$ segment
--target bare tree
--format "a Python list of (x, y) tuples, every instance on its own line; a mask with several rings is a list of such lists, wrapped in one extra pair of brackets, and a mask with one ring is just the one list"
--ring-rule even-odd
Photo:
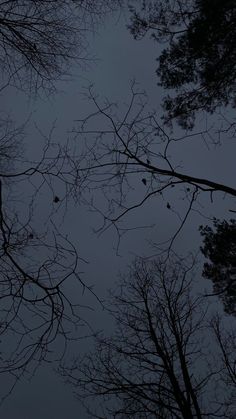
[(118, 7), (119, 1), (103, 0), (96, 1), (84, 0), (11, 0), (7, 1), (1, 0), (0, 5), (0, 64), (6, 80), (2, 88), (9, 84), (13, 84), (22, 89), (26, 89), (34, 92), (42, 88), (52, 88), (55, 80), (59, 79), (69, 71), (69, 66), (72, 61), (84, 62), (88, 59), (87, 54), (88, 37), (91, 31), (95, 30), (96, 26), (107, 13)]
[[(235, 407), (228, 399), (227, 389), (231, 390), (222, 378), (222, 374), (226, 372), (225, 361), (221, 362), (221, 352), (214, 342), (214, 333), (210, 334), (207, 300), (196, 295), (193, 285), (192, 265), (187, 265), (185, 261), (176, 258), (168, 263), (160, 261), (150, 262), (139, 260), (135, 262), (127, 276), (123, 278), (111, 301), (110, 312), (115, 320), (115, 330), (111, 337), (97, 336), (95, 350), (74, 362), (70, 368), (65, 367), (60, 370), (66, 381), (73, 385), (76, 397), (87, 406), (89, 417), (139, 418), (224, 418), (233, 417)], [(220, 343), (224, 339), (222, 331), (218, 327)], [(223, 343), (222, 348), (227, 348)]]
[[(94, 105), (94, 112), (78, 122), (73, 130), (80, 140), (84, 137), (84, 147), (78, 168), (86, 187), (86, 198), (89, 202), (88, 194), (89, 190), (91, 194), (90, 206), (101, 213), (104, 221), (100, 232), (113, 225), (120, 236), (125, 228), (122, 222), (129, 213), (141, 208), (149, 201), (154, 200), (158, 203), (164, 202), (167, 210), (176, 212), (180, 220), (178, 229), (171, 239), (173, 241), (182, 228), (195, 205), (203, 194), (208, 194), (212, 202), (215, 195), (222, 194), (234, 198), (236, 194), (236, 188), (201, 176), (201, 165), (199, 161), (199, 176), (194, 176), (183, 167), (182, 156), (177, 154), (176, 150), (191, 141), (203, 141), (204, 146), (208, 143), (210, 148), (215, 135), (218, 141), (220, 137), (228, 134), (233, 127), (229, 128), (226, 120), (220, 131), (207, 129), (190, 133), (186, 132), (176, 137), (165, 125), (160, 124), (157, 111), (149, 111), (145, 94), (133, 83), (131, 87), (131, 95), (129, 103), (123, 108), (117, 110), (117, 105), (106, 100), (102, 102), (94, 93), (92, 88), (89, 89), (89, 98)], [(96, 198), (98, 191), (104, 195), (102, 205), (97, 204)], [(185, 202), (184, 210), (178, 211), (178, 201)], [(98, 199), (99, 204), (102, 199)]]
[[(82, 267), (86, 261), (78, 254), (78, 250), (71, 241), (69, 235), (63, 232), (59, 217), (66, 207), (70, 197), (76, 197), (77, 184), (76, 171), (69, 157), (68, 144), (63, 146), (53, 143), (53, 129), (45, 141), (40, 158), (36, 161), (30, 160), (23, 148), (24, 127), (16, 128), (10, 120), (1, 123), (0, 162), (0, 299), (1, 303), (0, 318), (1, 351), (0, 366), (0, 374), (5, 374), (10, 380), (10, 386), (14, 386), (23, 373), (34, 373), (36, 367), (46, 360), (51, 361), (63, 357), (70, 341), (78, 338), (84, 333), (90, 333), (88, 324), (82, 313), (82, 293), (86, 290), (93, 292), (84, 282), (81, 275)], [(8, 393), (7, 385), (0, 394)]]
[[(220, 350), (221, 363), (223, 366), (221, 373), (221, 379), (227, 387), (228, 398), (227, 402), (228, 406), (234, 406), (234, 408), (236, 404), (235, 397), (236, 375), (236, 362), (235, 355), (236, 343), (235, 326), (234, 321), (230, 328), (226, 328), (224, 322), (219, 314), (215, 314), (210, 323), (210, 327), (211, 327), (218, 346)], [(234, 418), (234, 412), (233, 410), (231, 417)]]
[[(23, 373), (31, 371), (44, 360), (52, 360), (56, 341), (60, 341), (60, 356), (64, 355), (68, 342), (79, 336), (78, 327), (86, 325), (86, 319), (82, 318), (81, 309), (80, 292), (87, 288), (80, 275), (81, 265), (85, 262), (58, 221), (65, 213), (69, 198), (78, 199), (78, 170), (76, 160), (72, 160), (68, 143), (62, 145), (53, 141), (53, 129), (45, 139), (40, 158), (32, 160), (24, 148), (25, 126), (15, 127), (9, 117), (2, 116), (0, 123), (0, 256), (0, 297), (1, 301), (0, 318), (0, 333), (3, 343), (1, 347), (0, 374), (12, 374), (14, 384)], [(102, 0), (95, 1), (85, 0), (2, 0), (0, 4), (0, 61), (2, 76), (1, 91), (11, 86), (22, 89), (28, 93), (35, 93), (42, 89), (53, 89), (55, 81), (67, 74), (72, 61), (86, 62), (89, 37), (106, 15), (120, 5), (120, 1)], [(46, 216), (42, 220), (42, 208)], [(75, 300), (73, 293), (78, 296)]]

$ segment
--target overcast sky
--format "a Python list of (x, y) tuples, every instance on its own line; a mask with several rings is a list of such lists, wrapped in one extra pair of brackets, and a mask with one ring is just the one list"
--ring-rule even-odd
[[(6, 112), (18, 123), (27, 120), (30, 114), (30, 126), (27, 130), (28, 135), (26, 141), (33, 154), (38, 146), (39, 136), (33, 126), (35, 122), (46, 134), (50, 129), (56, 119), (56, 133), (61, 141), (64, 141), (75, 120), (89, 110), (89, 106), (80, 95), (84, 92), (84, 87), (93, 82), (97, 92), (114, 100), (127, 101), (131, 79), (135, 77), (146, 90), (150, 89), (150, 93), (156, 88), (154, 75), (155, 67), (154, 55), (156, 47), (148, 41), (138, 43), (133, 40), (125, 26), (124, 17), (116, 15), (107, 19), (103, 27), (92, 37), (90, 45), (90, 56), (96, 58), (84, 69), (73, 67), (73, 80), (58, 84), (58, 93), (49, 98), (30, 99), (20, 92), (16, 92), (13, 88), (8, 90), (2, 98)], [(85, 413), (79, 403), (74, 399), (71, 389), (63, 384), (61, 378), (55, 375), (50, 366), (43, 366), (29, 382), (24, 380), (16, 386), (13, 394), (1, 405), (1, 417), (23, 419), (63, 419), (85, 418)], [(104, 296), (107, 286), (111, 287), (116, 278), (117, 271), (123, 268), (133, 256), (133, 253), (143, 252), (144, 245), (134, 246), (135, 240), (131, 237), (122, 252), (122, 257), (116, 257), (114, 248), (116, 244), (114, 235), (109, 233), (99, 238), (93, 234), (92, 229), (99, 221), (84, 208), (76, 208), (71, 210), (66, 221), (65, 229), (73, 240), (77, 244), (82, 255), (89, 261), (89, 265), (84, 268), (84, 279), (89, 283), (95, 284), (96, 290), (100, 296)], [(90, 302), (95, 305), (96, 315), (100, 312), (100, 318), (105, 319), (102, 310), (94, 300)], [(78, 344), (78, 350), (86, 349), (87, 341)], [(92, 322), (96, 321), (92, 314), (86, 313)], [(80, 294), (79, 298), (87, 299)], [(103, 327), (100, 321), (99, 328)]]
[[(96, 60), (91, 62), (87, 69), (73, 68), (74, 80), (58, 84), (58, 93), (49, 98), (39, 98), (35, 101), (27, 99), (22, 93), (11, 90), (3, 97), (6, 109), (19, 123), (31, 116), (27, 140), (28, 147), (34, 152), (38, 145), (39, 137), (33, 126), (35, 122), (45, 133), (49, 130), (53, 122), (56, 121), (56, 135), (59, 141), (64, 141), (75, 120), (89, 112), (89, 106), (82, 97), (83, 88), (90, 82), (94, 83), (95, 89), (100, 95), (122, 103), (126, 101), (129, 95), (130, 79), (135, 78), (148, 93), (151, 108), (160, 108), (161, 92), (158, 87), (155, 72), (156, 65), (155, 58), (158, 54), (157, 45), (150, 40), (134, 41), (125, 26), (126, 22), (124, 16), (117, 15), (107, 19), (104, 25), (91, 40), (91, 56), (96, 56)], [(119, 270), (123, 271), (134, 255), (153, 253), (149, 246), (149, 241), (161, 241), (171, 234), (176, 221), (174, 218), (165, 218), (165, 208), (156, 206), (152, 203), (146, 206), (140, 216), (134, 214), (138, 221), (148, 218), (151, 223), (157, 222), (155, 228), (134, 232), (127, 237), (120, 247), (120, 257), (115, 254), (116, 238), (114, 232), (110, 230), (98, 238), (91, 229), (97, 226), (101, 220), (97, 216), (90, 213), (83, 207), (74, 207), (70, 208), (63, 227), (89, 264), (83, 267), (84, 272), (83, 276), (84, 280), (95, 285), (95, 291), (102, 298), (115, 281)], [(63, 384), (61, 378), (53, 373), (50, 366), (45, 366), (36, 372), (35, 377), (29, 382), (23, 380), (1, 407), (0, 416), (6, 419), (65, 419), (86, 418), (85, 414), (79, 403), (74, 400), (71, 389)], [(184, 150), (176, 149), (176, 156), (193, 175), (209, 176), (212, 180), (230, 183), (234, 176), (234, 156), (232, 150), (232, 145), (229, 141), (223, 149), (217, 148), (211, 153), (203, 144), (188, 144)], [(191, 218), (191, 225), (187, 224), (186, 229), (179, 241), (180, 252), (187, 251), (194, 241), (195, 250), (199, 245), (198, 225), (206, 221), (200, 219), (198, 213)], [(94, 305), (95, 312), (87, 316), (94, 326), (102, 327), (106, 317), (96, 301), (88, 297), (90, 304)], [(228, 213), (229, 203), (220, 199), (214, 203), (214, 209), (207, 200), (203, 203), (209, 206), (208, 215), (221, 216)], [(91, 342), (86, 340), (77, 344), (76, 350), (86, 350)], [(219, 167), (226, 155), (229, 163), (219, 172)], [(87, 299), (82, 293), (78, 296), (83, 303)], [(158, 224), (158, 219), (167, 221)]]

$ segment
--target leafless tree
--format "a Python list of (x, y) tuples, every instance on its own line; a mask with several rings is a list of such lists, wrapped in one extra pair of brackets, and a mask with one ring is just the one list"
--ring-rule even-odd
[[(94, 112), (85, 118), (76, 122), (74, 131), (80, 142), (84, 139), (84, 147), (79, 166), (79, 173), (83, 174), (83, 183), (86, 177), (86, 197), (88, 202), (88, 191), (91, 195), (90, 206), (101, 213), (104, 221), (100, 231), (103, 231), (112, 225), (117, 231), (120, 237), (125, 228), (123, 223), (126, 216), (142, 207), (150, 200), (164, 204), (168, 210), (176, 213), (180, 220), (179, 226), (171, 241), (175, 239), (185, 223), (192, 209), (199, 209), (195, 205), (203, 194), (207, 194), (213, 203), (214, 196), (220, 194), (235, 198), (236, 190), (233, 186), (224, 184), (201, 176), (201, 166), (199, 162), (199, 176), (194, 176), (183, 167), (182, 156), (175, 151), (191, 141), (201, 141), (210, 147), (212, 143), (232, 131), (233, 125), (229, 127), (226, 120), (220, 131), (207, 129), (196, 132), (185, 132), (175, 136), (166, 126), (161, 124), (156, 111), (149, 111), (146, 96), (134, 82), (131, 87), (131, 97), (129, 103), (120, 109), (113, 103), (100, 100), (91, 87), (88, 94), (89, 98), (94, 105)], [(185, 207), (178, 211), (178, 201), (185, 202)], [(103, 199), (96, 200), (97, 193), (103, 194)]]
[(103, 0), (94, 1), (86, 0), (3, 0), (0, 3), (0, 59), (1, 69), (5, 76), (5, 83), (3, 83), (2, 89), (9, 85), (15, 85), (19, 88), (35, 92), (42, 88), (51, 88), (54, 81), (58, 80), (69, 71), (69, 65), (75, 60), (81, 63), (85, 63), (87, 59), (87, 49), (89, 33), (96, 29), (96, 25), (109, 12), (118, 7), (119, 1)]
[[(223, 366), (221, 373), (221, 379), (227, 387), (228, 391), (228, 397), (227, 402), (228, 406), (235, 406), (236, 404), (235, 396), (236, 376), (236, 358), (235, 356), (236, 342), (235, 325), (233, 321), (230, 328), (226, 328), (224, 322), (219, 314), (215, 314), (215, 316), (211, 319), (210, 326), (211, 327), (218, 346), (220, 350), (220, 361)], [(231, 416), (233, 419), (234, 415), (234, 411)], [(228, 317), (227, 319), (228, 323), (229, 321)]]
[[(27, 157), (28, 153), (24, 148), (25, 132), (25, 123), (18, 127), (2, 111), (0, 123), (0, 295), (1, 302), (0, 319), (1, 352), (0, 365), (0, 373), (13, 376), (12, 386), (16, 383), (19, 377), (26, 372), (31, 372), (44, 360), (51, 361), (56, 357), (63, 356), (69, 341), (82, 335), (77, 328), (87, 326), (86, 319), (82, 319), (80, 294), (85, 288), (90, 289), (83, 281), (81, 275), (81, 265), (85, 262), (58, 220), (64, 216), (70, 198), (77, 199), (79, 195), (77, 162), (70, 157), (70, 144), (62, 145), (53, 141), (53, 130), (45, 137), (42, 151), (37, 143), (37, 155), (41, 155), (37, 160)], [(89, 37), (106, 15), (114, 10), (122, 2), (107, 0), (1, 0), (0, 5), (0, 61), (2, 78), (0, 85), (1, 92), (11, 86), (21, 89), (30, 94), (47, 89), (52, 90), (56, 81), (68, 73), (72, 61), (86, 62)], [(53, 355), (53, 349), (59, 340), (60, 354)]]
[[(185, 261), (176, 258), (168, 263), (160, 261), (150, 262), (139, 260), (135, 262), (127, 276), (123, 278), (111, 301), (110, 312), (115, 320), (115, 332), (109, 337), (97, 335), (95, 350), (74, 362), (71, 368), (65, 367), (60, 370), (66, 381), (73, 385), (75, 394), (88, 408), (89, 417), (104, 418), (187, 418), (226, 418), (233, 417), (235, 409), (230, 398), (232, 394), (227, 382), (223, 380), (222, 375), (227, 372), (225, 360), (221, 361), (221, 355), (227, 347), (222, 343), (222, 352), (215, 343), (215, 333), (210, 334), (208, 303), (206, 299), (196, 295), (193, 284), (192, 265), (188, 265)], [(223, 332), (218, 328), (218, 343), (223, 341)], [(235, 357), (232, 352), (231, 368)]]
[[(81, 273), (85, 261), (78, 253), (78, 249), (71, 241), (68, 234), (63, 232), (59, 216), (64, 210), (70, 198), (76, 197), (77, 184), (76, 171), (69, 157), (69, 144), (64, 146), (53, 143), (53, 129), (44, 143), (40, 157), (36, 162), (27, 157), (27, 153), (23, 148), (24, 127), (14, 127), (12, 121), (6, 119), (1, 123), (0, 160), (0, 296), (1, 303), (0, 316), (1, 354), (0, 363), (0, 374), (9, 378), (8, 382), (13, 386), (24, 373), (33, 373), (36, 367), (45, 360), (50, 361), (64, 356), (69, 342), (79, 337), (84, 333), (90, 333), (87, 322), (82, 313), (82, 293), (86, 290), (93, 292), (83, 281)], [(8, 393), (9, 388), (5, 387), (0, 395)]]

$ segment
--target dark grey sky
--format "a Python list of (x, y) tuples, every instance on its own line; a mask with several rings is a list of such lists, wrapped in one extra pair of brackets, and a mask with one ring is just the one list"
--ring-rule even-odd
[[(21, 123), (31, 115), (26, 143), (34, 156), (39, 148), (40, 138), (33, 126), (35, 122), (46, 134), (51, 127), (52, 123), (56, 120), (56, 131), (59, 141), (64, 141), (67, 135), (67, 131), (71, 129), (74, 121), (89, 111), (89, 105), (80, 97), (84, 87), (93, 82), (98, 93), (105, 96), (123, 101), (127, 100), (131, 78), (135, 77), (143, 87), (153, 92), (153, 85), (156, 90), (154, 75), (155, 63), (153, 59), (155, 48), (148, 40), (137, 44), (131, 37), (125, 27), (125, 22), (122, 16), (115, 16), (108, 19), (104, 25), (91, 41), (91, 57), (98, 57), (84, 70), (73, 67), (74, 81), (58, 84), (58, 93), (51, 97), (34, 100), (30, 100), (23, 94), (12, 89), (8, 89), (2, 97), (6, 111), (16, 122)], [(63, 385), (62, 380), (52, 372), (50, 367), (44, 365), (28, 383), (25, 379), (15, 387), (13, 395), (6, 400), (0, 409), (1, 417), (12, 419), (43, 419), (65, 419), (85, 418), (85, 413), (73, 396), (70, 388)], [(142, 252), (144, 247), (142, 243), (135, 247), (133, 237), (129, 238), (129, 243), (122, 252), (122, 257), (116, 258), (114, 248), (116, 244), (114, 235), (110, 232), (98, 239), (92, 232), (92, 227), (97, 225), (96, 217), (90, 215), (85, 208), (73, 208), (67, 216), (65, 229), (69, 234), (73, 242), (77, 244), (83, 256), (89, 261), (89, 265), (85, 268), (84, 280), (94, 284), (99, 295), (103, 296), (107, 287), (111, 287), (116, 277), (117, 272), (131, 259), (133, 252)], [(95, 325), (95, 318), (100, 317), (99, 328), (105, 320), (100, 307), (90, 298), (91, 303), (95, 306), (96, 314), (85, 313)], [(79, 351), (87, 348), (89, 342), (85, 341), (77, 345)], [(81, 302), (86, 303), (86, 296), (79, 295)]]
[[(48, 99), (29, 100), (20, 92), (16, 93), (13, 89), (3, 96), (6, 110), (19, 122), (25, 119), (31, 114), (31, 131), (29, 127), (27, 143), (34, 153), (38, 147), (39, 137), (33, 126), (34, 121), (46, 133), (50, 128), (52, 123), (56, 120), (55, 136), (62, 142), (73, 125), (73, 121), (89, 112), (89, 106), (82, 98), (83, 87), (92, 81), (99, 95), (108, 97), (112, 100), (118, 100), (121, 104), (127, 100), (129, 93), (130, 80), (134, 77), (147, 92), (149, 96), (151, 108), (159, 108), (161, 93), (157, 86), (157, 80), (155, 76), (157, 46), (148, 39), (138, 42), (133, 40), (125, 26), (125, 19), (121, 16), (112, 16), (104, 25), (91, 41), (91, 56), (97, 55), (98, 60), (91, 63), (86, 71), (73, 67), (74, 81), (58, 84), (58, 93)], [(116, 238), (113, 231), (109, 231), (98, 237), (93, 234), (92, 227), (97, 226), (99, 219), (84, 208), (70, 208), (65, 221), (64, 230), (68, 232), (72, 241), (77, 244), (82, 256), (90, 262), (84, 269), (84, 280), (95, 285), (95, 291), (100, 296), (105, 295), (107, 287), (112, 287), (119, 269), (122, 271), (135, 254), (147, 254), (151, 252), (148, 240), (160, 242), (165, 239), (167, 234), (170, 236), (177, 221), (175, 215), (171, 214), (166, 219), (166, 206), (151, 202), (139, 215), (135, 213), (131, 216), (142, 224), (142, 219), (148, 217), (150, 223), (157, 222), (157, 226), (150, 230), (134, 232), (125, 238), (120, 250), (120, 258), (115, 255)], [(2, 418), (11, 419), (80, 419), (87, 418), (79, 403), (74, 400), (71, 389), (63, 385), (60, 377), (55, 376), (49, 366), (43, 366), (30, 382), (22, 381), (1, 407), (0, 414)], [(209, 151), (203, 142), (190, 143), (174, 150), (176, 160), (194, 175), (207, 176), (214, 180), (230, 182), (235, 176), (233, 142), (229, 141), (224, 147)], [(192, 217), (179, 241), (180, 251), (188, 251), (193, 244), (199, 245), (197, 228), (199, 224), (206, 222), (196, 213)], [(208, 208), (207, 214), (219, 217), (228, 214), (229, 204), (227, 200), (222, 201), (222, 197), (214, 201), (214, 208), (207, 197), (201, 204)], [(87, 296), (78, 295), (82, 303), (89, 301), (94, 304), (95, 312), (87, 315), (92, 323), (102, 328), (105, 317), (97, 303)], [(75, 352), (81, 348), (86, 351), (90, 341), (78, 343)], [(221, 165), (227, 159), (228, 164)], [(199, 211), (205, 210), (199, 206)]]

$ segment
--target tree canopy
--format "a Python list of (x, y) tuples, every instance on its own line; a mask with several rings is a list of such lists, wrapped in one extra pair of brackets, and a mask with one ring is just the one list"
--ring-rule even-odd
[[(90, 417), (99, 418), (173, 419), (234, 418), (235, 406), (232, 397), (235, 391), (235, 369), (233, 374), (234, 356), (230, 357), (235, 349), (233, 336), (222, 330), (222, 323), (217, 316), (211, 320), (207, 311), (208, 301), (194, 292), (193, 269), (192, 263), (175, 258), (167, 262), (159, 260), (150, 262), (140, 259), (135, 261), (127, 275), (123, 277), (108, 306), (116, 324), (114, 332), (110, 336), (96, 335), (96, 348), (72, 363), (70, 368), (62, 367), (60, 372), (73, 387), (76, 395), (86, 406)], [(228, 339), (227, 350), (222, 358), (221, 344), (226, 350), (225, 339)], [(214, 346), (214, 352), (209, 351), (209, 345)], [(231, 376), (225, 365), (232, 369)]]
[(221, 106), (236, 106), (235, 96), (236, 60), (236, 2), (232, 0), (196, 0), (189, 2), (184, 0), (163, 2), (162, 0), (153, 1), (145, 0), (139, 11), (132, 7), (132, 18), (130, 27), (131, 31), (136, 38), (145, 35), (148, 31), (152, 32), (153, 39), (164, 42), (164, 46), (158, 58), (158, 65), (157, 74), (160, 78), (160, 85), (175, 92), (166, 96), (163, 104), (165, 111), (165, 121), (175, 119), (184, 127), (193, 128), (195, 115), (200, 111), (206, 111), (211, 113)]
[[(37, 143), (36, 159), (23, 150), (24, 126), (16, 127), (13, 121), (2, 113), (0, 123), (0, 327), (1, 346), (0, 374), (13, 377), (14, 383), (25, 373), (42, 363), (54, 360), (56, 341), (64, 344), (57, 360), (68, 352), (69, 342), (80, 339), (81, 326), (87, 326), (87, 317), (82, 315), (81, 292), (86, 289), (95, 296), (91, 287), (84, 284), (80, 266), (85, 263), (76, 244), (70, 241), (70, 232), (63, 230), (70, 199), (76, 204), (84, 203), (103, 218), (98, 233), (113, 227), (118, 236), (118, 247), (125, 232), (140, 228), (139, 220), (128, 216), (154, 200), (154, 212), (147, 210), (141, 220), (142, 228), (150, 227), (151, 222), (163, 224), (164, 240), (154, 244), (164, 259), (152, 261), (137, 259), (127, 276), (121, 280), (119, 290), (111, 300), (109, 311), (118, 326), (111, 337), (95, 336), (98, 350), (62, 373), (81, 391), (80, 397), (95, 395), (101, 400), (102, 413), (118, 417), (155, 418), (165, 419), (169, 418), (236, 417), (232, 400), (235, 389), (235, 335), (223, 335), (219, 317), (206, 324), (207, 300), (192, 293), (191, 267), (176, 255), (175, 241), (192, 214), (204, 214), (202, 202), (214, 204), (219, 197), (236, 198), (236, 187), (230, 180), (202, 167), (202, 149), (197, 150), (200, 164), (192, 165), (196, 158), (188, 149), (197, 137), (208, 150), (224, 137), (235, 137), (235, 123), (224, 118), (219, 129), (211, 126), (189, 132), (186, 128), (193, 129), (195, 116), (204, 111), (212, 113), (220, 106), (235, 105), (235, 1), (144, 0), (139, 12), (136, 0), (132, 12), (131, 32), (138, 39), (151, 30), (153, 40), (165, 43), (160, 54), (157, 73), (160, 85), (172, 93), (164, 99), (165, 116), (162, 120), (157, 110), (149, 108), (147, 96), (135, 81), (131, 82), (129, 102), (119, 106), (111, 99), (101, 100), (91, 85), (87, 88), (87, 97), (94, 108), (83, 114), (84, 106), (78, 107), (78, 118), (63, 143), (54, 136), (55, 125), (44, 135), (37, 126), (38, 137), (44, 140), (40, 151)], [(121, 0), (0, 0), (0, 36), (1, 92), (20, 90), (25, 94), (54, 91), (55, 83), (70, 73), (72, 61), (86, 62), (89, 36), (103, 16), (119, 4)], [(214, 227), (200, 227), (204, 242), (202, 253), (210, 260), (204, 266), (203, 275), (213, 281), (214, 292), (221, 297), (228, 313), (236, 314), (235, 222), (214, 220)], [(220, 368), (202, 344), (210, 338), (204, 331), (212, 331), (220, 354)], [(168, 122), (178, 120), (184, 131), (170, 129)], [(37, 142), (32, 134), (30, 147)], [(83, 377), (78, 379), (73, 374), (78, 371)], [(228, 391), (227, 398), (221, 391), (222, 387)], [(210, 168), (211, 156), (209, 152), (207, 163)]]
[(230, 221), (214, 219), (213, 228), (209, 226), (201, 226), (200, 231), (203, 238), (203, 245), (201, 248), (203, 255), (210, 261), (204, 263), (203, 276), (213, 282), (213, 288), (215, 293), (220, 296), (224, 304), (225, 311), (230, 314), (236, 315), (236, 221), (232, 219)]

